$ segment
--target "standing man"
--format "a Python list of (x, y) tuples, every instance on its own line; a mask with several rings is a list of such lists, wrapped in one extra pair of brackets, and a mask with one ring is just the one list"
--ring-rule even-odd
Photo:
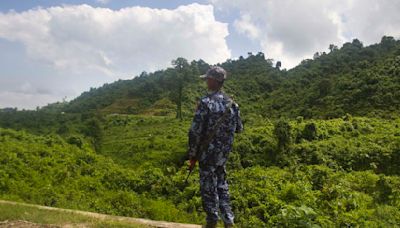
[(189, 147), (188, 151), (189, 163), (189, 169), (193, 169), (197, 161), (199, 161), (200, 178), (200, 188), (203, 208), (207, 214), (207, 228), (215, 228), (219, 218), (218, 213), (218, 208), (220, 209), (222, 219), (224, 223), (225, 227), (233, 227), (234, 219), (234, 215), (231, 208), (229, 196), (228, 184), (226, 180), (226, 164), (228, 156), (231, 151), (234, 137), (234, 133), (238, 133), (243, 131), (243, 125), (240, 117), (239, 106), (228, 96), (221, 90), (224, 82), (227, 76), (226, 72), (222, 67), (214, 66), (209, 69), (205, 75), (199, 76), (206, 80), (209, 91), (207, 95), (201, 98), (194, 116), (193, 121), (188, 134), (189, 138)]

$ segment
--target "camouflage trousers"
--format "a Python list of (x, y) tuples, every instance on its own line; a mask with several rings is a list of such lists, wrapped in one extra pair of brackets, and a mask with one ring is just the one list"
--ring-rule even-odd
[(221, 217), (225, 224), (226, 223), (233, 224), (234, 220), (234, 215), (231, 209), (229, 193), (228, 184), (226, 180), (226, 170), (225, 166), (214, 166), (200, 165), (200, 189), (202, 201), (203, 208), (207, 215), (206, 222), (214, 222), (219, 220), (218, 211), (218, 207), (221, 212)]

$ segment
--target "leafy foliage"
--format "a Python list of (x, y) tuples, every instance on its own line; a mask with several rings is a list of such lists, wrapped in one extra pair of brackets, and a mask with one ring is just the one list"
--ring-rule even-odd
[[(380, 226), (393, 226), (400, 223), (400, 182), (398, 165), (400, 161), (400, 119), (390, 120), (344, 116), (343, 118), (328, 120), (290, 120), (274, 122), (264, 118), (252, 118), (243, 134), (237, 136), (235, 146), (228, 164), (228, 178), (231, 188), (232, 203), (238, 225), (245, 227), (274, 226)], [(100, 150), (95, 154), (89, 137), (73, 134), (65, 140), (58, 135), (38, 136), (25, 132), (8, 129), (0, 129), (0, 162), (2, 166), (0, 173), (0, 198), (19, 200), (46, 205), (101, 212), (105, 213), (173, 221), (200, 223), (204, 220), (198, 183), (198, 175), (192, 175), (189, 179), (190, 184), (185, 186), (186, 168), (183, 158), (186, 146), (186, 133), (190, 122), (167, 117), (124, 115), (110, 115), (100, 122), (103, 133)], [(283, 123), (285, 131), (289, 130), (290, 142), (284, 151), (279, 149), (279, 138), (274, 136), (279, 123)]]
[[(281, 64), (274, 65), (261, 52), (220, 64), (230, 73), (224, 89), (240, 103), (245, 130), (242, 134), (236, 135), (234, 147), (229, 159), (228, 172), (233, 207), (239, 227), (353, 227), (392, 227), (400, 225), (400, 115), (400, 42), (390, 37), (383, 37), (381, 43), (365, 47), (358, 39), (339, 48), (331, 44), (329, 53), (317, 53), (312, 60), (305, 60), (298, 66), (288, 71), (281, 68)], [(113, 214), (182, 222), (201, 223), (204, 219), (199, 191), (198, 175), (192, 175), (187, 186), (184, 182), (187, 174), (184, 157), (187, 146), (187, 134), (195, 102), (206, 88), (196, 77), (207, 70), (208, 64), (201, 60), (189, 62), (181, 58), (173, 61), (174, 67), (152, 73), (145, 72), (131, 80), (120, 80), (86, 92), (71, 102), (56, 103), (35, 111), (0, 110), (0, 198)]]
[[(271, 59), (266, 59), (263, 53), (250, 54), (247, 58), (241, 57), (237, 60), (228, 60), (221, 64), (228, 72), (228, 79), (225, 85), (225, 91), (234, 96), (237, 101), (241, 104), (243, 112), (260, 114), (265, 117), (286, 117), (293, 118), (300, 116), (307, 118), (338, 118), (347, 113), (357, 116), (384, 117), (397, 117), (400, 106), (400, 41), (393, 38), (384, 36), (380, 43), (366, 47), (357, 39), (343, 45), (340, 49), (330, 44), (330, 53), (318, 53), (314, 59), (303, 60), (298, 66), (288, 71), (277, 66), (273, 66)], [(149, 113), (153, 105), (163, 99), (167, 99), (176, 106), (170, 108), (162, 115), (172, 115), (174, 110), (178, 117), (190, 118), (195, 100), (205, 92), (205, 86), (197, 77), (208, 69), (208, 64), (201, 60), (189, 62), (181, 58), (172, 61), (173, 67), (151, 73), (144, 72), (139, 76), (129, 80), (119, 80), (110, 84), (105, 84), (101, 87), (91, 89), (67, 104), (61, 105), (52, 105), (41, 109), (48, 110), (58, 109), (63, 111), (79, 113), (96, 110), (106, 113), (135, 114), (142, 114)]]

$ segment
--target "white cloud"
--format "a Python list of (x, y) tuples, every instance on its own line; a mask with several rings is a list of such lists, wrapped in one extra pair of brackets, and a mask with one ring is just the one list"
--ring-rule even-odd
[(237, 31), (242, 34), (247, 34), (248, 37), (252, 39), (256, 39), (260, 37), (259, 36), (260, 30), (251, 22), (251, 18), (249, 14), (243, 14), (239, 20), (235, 20), (234, 22), (234, 26)]
[(383, 35), (389, 35), (400, 38), (400, 1), (396, 0), (353, 0), (348, 2), (348, 4), (336, 10), (343, 18), (340, 25), (344, 35), (354, 38), (358, 38), (365, 43), (368, 44), (379, 42)]
[(44, 9), (35, 9), (19, 13), (12, 12), (0, 15), (0, 37), (21, 42), (26, 46), (29, 56), (50, 64), (59, 69), (67, 68), (73, 71), (81, 71), (81, 69), (93, 69), (111, 75), (118, 73), (137, 73), (142, 70), (151, 70), (167, 66), (172, 59), (180, 56), (190, 59), (201, 58), (212, 63), (223, 61), (230, 56), (230, 51), (227, 46), (225, 38), (228, 34), (227, 25), (215, 20), (212, 6), (193, 4), (186, 6), (181, 6), (174, 10), (163, 10), (140, 7), (125, 8), (115, 11), (105, 8), (96, 8), (86, 5), (55, 7)]
[(234, 25), (239, 34), (244, 34), (251, 39), (257, 40), (268, 58), (272, 58), (276, 60), (282, 60), (283, 66), (292, 67), (296, 65), (304, 58), (311, 58), (316, 51), (326, 51), (329, 44), (341, 44), (354, 38), (358, 38), (366, 44), (379, 42), (383, 35), (400, 36), (400, 1), (396, 0), (377, 1), (373, 0), (326, 0), (322, 1), (312, 0), (280, 0), (254, 0), (250, 2), (243, 0), (232, 1), (226, 0), (209, 0), (220, 11), (238, 11), (241, 16), (235, 20)]
[[(114, 10), (86, 5), (68, 5), (46, 8), (37, 8), (21, 12), (14, 12), (0, 13), (0, 39), (23, 44), (29, 59), (37, 65), (50, 67), (61, 74), (70, 76), (70, 80), (63, 86), (72, 88), (78, 83), (82, 83), (85, 74), (91, 77), (108, 75), (110, 81), (120, 78), (136, 75), (144, 70), (151, 71), (164, 68), (170, 66), (172, 60), (178, 57), (183, 57), (189, 60), (202, 59), (210, 63), (222, 62), (231, 57), (231, 52), (228, 47), (225, 39), (228, 35), (228, 24), (219, 22), (215, 19), (212, 5), (189, 4), (172, 10), (164, 9), (156, 9), (144, 7), (131, 7)], [(32, 79), (29, 72), (25, 72), (25, 77), (27, 81), (45, 80), (41, 83), (46, 85), (48, 77)], [(3, 83), (5, 75), (0, 73), (0, 83)], [(85, 88), (93, 86), (89, 81)], [(53, 85), (47, 85), (50, 89)], [(3, 101), (0, 106), (4, 105)]]

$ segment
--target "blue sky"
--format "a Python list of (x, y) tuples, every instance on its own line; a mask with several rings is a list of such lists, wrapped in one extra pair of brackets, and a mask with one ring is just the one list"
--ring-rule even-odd
[[(186, 5), (194, 2), (193, 1), (187, 0), (160, 0), (156, 1), (148, 0), (140, 0), (142, 1), (134, 0), (125, 0), (103, 1), (105, 2), (93, 0), (88, 1), (76, 0), (38, 0), (34, 1), (20, 0), (2, 0), (0, 8), (1, 11), (7, 11), (11, 9), (18, 11), (28, 10), (32, 8), (40, 6), (45, 7), (58, 6), (64, 4), (86, 4), (99, 7), (105, 7), (110, 8), (115, 10), (118, 9), (133, 6), (142, 6), (154, 8), (163, 8), (172, 9), (177, 7), (181, 5)], [(207, 4), (209, 1), (195, 1), (202, 4)]]
[(288, 68), (296, 66), (302, 59), (311, 58), (315, 52), (327, 51), (329, 44), (340, 45), (357, 37), (366, 45), (377, 43), (383, 35), (400, 36), (400, 0), (377, 1), (373, 0), (327, 0), (323, 1), (311, 0), (229, 0), (173, 1), (101, 0), (40, 0), (36, 1), (16, 0), (1, 0), (0, 8), (0, 107), (14, 107), (31, 109), (64, 99), (70, 100), (92, 87), (97, 87), (116, 80), (132, 78), (144, 71), (152, 71), (169, 67), (172, 59), (183, 56), (189, 60), (202, 59), (212, 64), (260, 51), (264, 52), (267, 58), (282, 61), (283, 67)]

